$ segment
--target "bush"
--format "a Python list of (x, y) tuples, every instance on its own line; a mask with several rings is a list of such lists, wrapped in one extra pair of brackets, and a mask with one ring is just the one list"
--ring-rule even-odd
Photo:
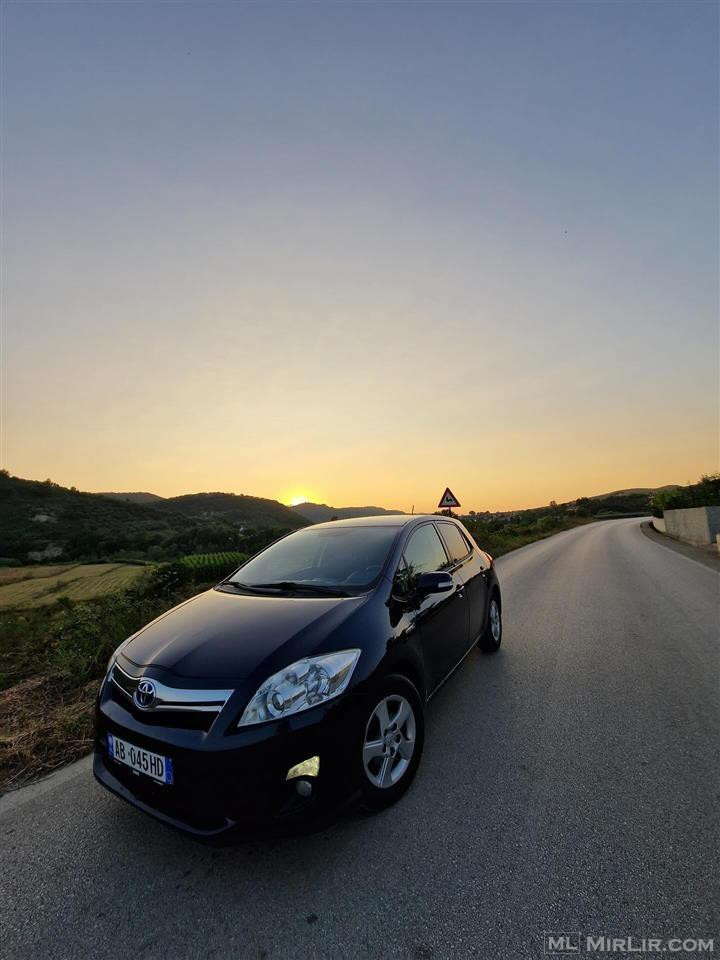
[(547, 514), (538, 518), (516, 523), (493, 520), (488, 522), (467, 518), (463, 521), (481, 548), (496, 557), (560, 531), (577, 526), (587, 521), (583, 518), (569, 517), (558, 514)]
[(720, 505), (720, 473), (703, 475), (698, 482), (678, 489), (659, 491), (654, 495), (651, 501), (651, 508), (653, 516), (662, 517), (665, 510)]

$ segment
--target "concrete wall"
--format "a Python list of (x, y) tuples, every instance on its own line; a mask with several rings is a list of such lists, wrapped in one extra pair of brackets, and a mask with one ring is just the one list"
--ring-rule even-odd
[(652, 517), (652, 525), (657, 531), (665, 533), (666, 531), (666, 527), (664, 517), (662, 518)]
[(665, 529), (667, 534), (682, 541), (694, 544), (715, 544), (717, 533), (720, 533), (720, 506), (664, 510)]

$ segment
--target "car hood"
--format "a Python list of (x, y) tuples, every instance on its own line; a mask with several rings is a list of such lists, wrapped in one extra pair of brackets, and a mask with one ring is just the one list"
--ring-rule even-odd
[(127, 642), (122, 649), (122, 657), (136, 667), (157, 669), (180, 678), (231, 681), (246, 680), (258, 673), (266, 674), (278, 670), (300, 658), (324, 651), (323, 643), (335, 629), (362, 605), (366, 597), (339, 598), (331, 597), (262, 596), (231, 593), (212, 589), (179, 605), (149, 624)]

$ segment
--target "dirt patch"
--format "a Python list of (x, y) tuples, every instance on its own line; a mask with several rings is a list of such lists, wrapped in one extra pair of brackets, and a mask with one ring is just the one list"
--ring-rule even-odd
[(92, 680), (78, 690), (65, 690), (60, 681), (36, 675), (0, 692), (0, 793), (24, 784), (88, 753), (92, 746), (94, 701), (97, 693), (98, 681)]

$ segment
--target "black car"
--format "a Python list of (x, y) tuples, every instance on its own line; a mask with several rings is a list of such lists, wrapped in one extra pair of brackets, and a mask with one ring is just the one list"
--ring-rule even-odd
[(162, 820), (198, 834), (220, 834), (245, 818), (290, 815), (358, 790), (368, 808), (382, 808), (400, 799), (415, 775), (423, 749), (425, 704), (475, 646), (491, 654), (501, 643), (501, 594), (492, 558), (480, 549), (459, 521), (439, 516), (387, 516), (321, 523), (289, 535), (261, 551), (220, 584), (170, 610), (124, 642), (113, 654), (98, 698), (94, 772), (99, 782), (121, 797)]

